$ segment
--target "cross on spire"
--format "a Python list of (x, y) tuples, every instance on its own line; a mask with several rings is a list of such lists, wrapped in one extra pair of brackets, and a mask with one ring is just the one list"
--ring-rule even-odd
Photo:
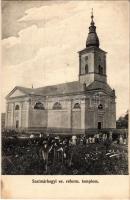
[(93, 17), (94, 19), (93, 13), (93, 9), (92, 7), (91, 16), (91, 25), (95, 25), (94, 24)]
[(93, 19), (94, 18), (93, 13), (93, 7), (91, 13), (91, 18)]

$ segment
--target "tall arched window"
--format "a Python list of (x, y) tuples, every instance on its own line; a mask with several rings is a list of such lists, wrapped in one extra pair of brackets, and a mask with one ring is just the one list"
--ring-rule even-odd
[(75, 103), (73, 108), (76, 109), (80, 109), (80, 104), (79, 103)]
[(18, 104), (17, 106), (16, 104), (15, 109), (15, 110), (19, 110), (20, 109)]
[(99, 74), (103, 74), (103, 66), (102, 68), (100, 64), (98, 67), (98, 70)]
[(53, 109), (56, 110), (61, 110), (62, 108), (61, 104), (58, 102), (57, 102), (53, 105)]
[(89, 73), (88, 72), (88, 64), (86, 64), (85, 67), (85, 74)]
[(18, 120), (19, 119), (20, 111), (20, 106), (18, 104), (15, 106), (15, 110), (14, 115), (15, 120)]
[(99, 75), (101, 72), (101, 66), (99, 64), (98, 69)]
[(34, 109), (41, 110), (45, 110), (44, 106), (41, 102), (37, 102), (34, 107)]

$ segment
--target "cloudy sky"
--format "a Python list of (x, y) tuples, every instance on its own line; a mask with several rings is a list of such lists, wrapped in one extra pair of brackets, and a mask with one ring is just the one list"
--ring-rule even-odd
[(129, 10), (128, 1), (87, 1), (82, 1), (3, 1), (2, 4), (2, 82), (2, 111), (5, 112), (5, 102), (4, 97), (17, 85), (28, 87), (32, 86), (37, 87), (78, 80), (78, 51), (83, 49), (85, 46), (90, 20), (91, 8), (94, 8), (94, 20), (97, 27), (97, 31), (100, 41), (100, 48), (108, 52), (107, 57), (107, 68), (108, 82), (113, 89), (115, 87), (117, 99), (117, 117), (125, 113), (128, 108), (129, 74)]

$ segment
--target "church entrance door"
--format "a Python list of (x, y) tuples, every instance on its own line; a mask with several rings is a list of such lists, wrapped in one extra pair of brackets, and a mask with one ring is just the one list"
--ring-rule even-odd
[(98, 122), (98, 129), (101, 129), (102, 127), (102, 123), (100, 122)]
[(19, 122), (20, 121), (16, 120), (16, 128), (19, 128)]

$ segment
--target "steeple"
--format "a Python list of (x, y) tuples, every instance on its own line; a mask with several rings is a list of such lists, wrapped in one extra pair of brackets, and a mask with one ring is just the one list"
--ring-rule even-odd
[(99, 40), (96, 32), (96, 28), (93, 18), (94, 18), (93, 14), (93, 10), (92, 8), (91, 17), (91, 21), (89, 29), (89, 31), (86, 43), (86, 47), (94, 46), (99, 47)]
[(91, 18), (91, 26), (94, 26), (95, 22), (94, 24), (93, 17), (94, 19), (93, 13), (93, 9), (92, 7)]
[(92, 83), (93, 82), (98, 81), (103, 83), (107, 83), (106, 66), (106, 52), (99, 48), (99, 40), (96, 32), (96, 28), (94, 20), (93, 11), (93, 9), (91, 15), (91, 20), (90, 24), (89, 31), (86, 43), (86, 48), (82, 49), (84, 50), (79, 51), (79, 79), (80, 83), (85, 84), (86, 84), (86, 87)]

